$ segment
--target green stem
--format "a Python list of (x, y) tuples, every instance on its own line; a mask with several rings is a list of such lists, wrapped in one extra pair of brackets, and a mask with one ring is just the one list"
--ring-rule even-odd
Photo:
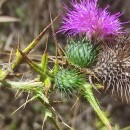
[(57, 129), (58, 130), (62, 130), (58, 122), (58, 118), (56, 114), (55, 114), (53, 110), (49, 110), (52, 108), (50, 104), (48, 99), (46, 97), (41, 91), (37, 91), (36, 94), (37, 95), (39, 95), (37, 99), (42, 103), (45, 109), (45, 111), (49, 112), (50, 113), (48, 117), (49, 117), (49, 118), (55, 126)]
[(57, 129), (58, 130), (62, 130), (58, 123), (55, 119), (56, 118), (50, 117), (49, 117), (51, 121), (55, 126)]
[(103, 123), (107, 126), (109, 130), (112, 130), (112, 128), (109, 121), (102, 110), (100, 109), (99, 102), (98, 104), (96, 97), (95, 99), (94, 95), (92, 91), (92, 87), (91, 84), (86, 83), (86, 85), (85, 83), (83, 87), (85, 88), (83, 88), (84, 96), (88, 101), (90, 103), (94, 110), (97, 114)]

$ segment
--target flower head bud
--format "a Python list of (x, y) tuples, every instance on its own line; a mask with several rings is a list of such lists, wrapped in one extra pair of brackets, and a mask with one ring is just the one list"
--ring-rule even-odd
[(99, 49), (97, 45), (91, 44), (91, 42), (85, 38), (81, 40), (76, 40), (70, 39), (68, 40), (68, 44), (66, 48), (66, 55), (69, 62), (73, 65), (78, 66), (83, 68), (87, 67), (88, 68), (92, 66), (96, 60), (96, 59), (98, 55)]
[(71, 94), (73, 90), (77, 90), (80, 86), (82, 86), (85, 81), (85, 78), (75, 70), (71, 70), (63, 69), (61, 70), (56, 74), (55, 79), (55, 84), (59, 91), (60, 90), (62, 92), (67, 93), (65, 94), (69, 95)]

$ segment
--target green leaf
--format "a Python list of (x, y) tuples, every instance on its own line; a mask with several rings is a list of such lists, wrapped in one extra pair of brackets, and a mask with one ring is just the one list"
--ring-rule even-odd
[(26, 55), (27, 54), (24, 54), (20, 49), (19, 51), (21, 54), (23, 58), (29, 66), (41, 76), (40, 80), (41, 78), (41, 81), (45, 82), (44, 81), (48, 75), (49, 76), (52, 77), (52, 76), (48, 71), (44, 72), (43, 67), (42, 69), (41, 65), (38, 64), (29, 59)]
[(45, 92), (47, 96), (49, 89), (50, 91), (51, 85), (51, 78), (49, 77), (47, 77), (44, 82), (45, 84)]
[(45, 73), (48, 69), (48, 56), (46, 52), (45, 52), (42, 57), (41, 62), (41, 67)]
[(55, 75), (58, 73), (59, 69), (59, 64), (57, 58), (55, 61), (53, 72), (54, 76)]

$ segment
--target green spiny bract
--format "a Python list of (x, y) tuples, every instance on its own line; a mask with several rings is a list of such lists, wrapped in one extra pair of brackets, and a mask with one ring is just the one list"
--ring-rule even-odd
[(80, 73), (75, 70), (61, 69), (55, 76), (55, 82), (56, 88), (62, 92), (66, 93), (68, 95), (72, 94), (72, 91), (75, 90), (76, 90), (80, 87), (85, 83), (85, 78)]
[(82, 40), (76, 40), (70, 39), (68, 40), (68, 44), (66, 48), (66, 55), (68, 60), (71, 64), (79, 67), (86, 68), (86, 67), (88, 68), (92, 66), (96, 60), (97, 56), (98, 56), (99, 48), (98, 49), (97, 45), (92, 44), (90, 41), (85, 38)]

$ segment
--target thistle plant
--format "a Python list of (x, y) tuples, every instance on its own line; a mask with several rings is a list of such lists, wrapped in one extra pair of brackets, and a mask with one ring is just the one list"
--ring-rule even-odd
[[(50, 93), (58, 91), (67, 95), (71, 95), (75, 94), (79, 97), (83, 97), (87, 100), (103, 123), (106, 125), (109, 130), (112, 130), (112, 127), (108, 118), (105, 114), (105, 112), (101, 109), (100, 104), (93, 92), (95, 87), (100, 88), (105, 88), (105, 90), (110, 90), (116, 99), (117, 98), (121, 99), (124, 101), (130, 102), (129, 93), (130, 76), (129, 72), (130, 68), (129, 69), (130, 62), (129, 58), (130, 52), (130, 43), (128, 38), (120, 39), (119, 35), (123, 35), (126, 37), (123, 30), (122, 24), (119, 20), (120, 13), (112, 14), (108, 11), (108, 6), (104, 9), (100, 8), (97, 3), (97, 0), (82, 0), (79, 2), (75, 1), (71, 2), (72, 8), (67, 8), (68, 12), (66, 14), (63, 18), (63, 24), (60, 30), (63, 34), (66, 33), (70, 37), (67, 41), (67, 44), (65, 48), (61, 48), (57, 41), (55, 34), (54, 39), (56, 47), (56, 55), (52, 61), (52, 56), (48, 55), (46, 49), (43, 53), (40, 63), (35, 62), (28, 58), (27, 54), (37, 45), (46, 31), (51, 25), (53, 34), (54, 33), (53, 23), (56, 19), (52, 20), (51, 18), (51, 23), (22, 51), (20, 48), (17, 48), (15, 60), (11, 64), (10, 68), (13, 70), (23, 61), (28, 64), (31, 69), (37, 73), (37, 77), (33, 80), (28, 82), (23, 82), (19, 84), (18, 82), (10, 81), (7, 76), (10, 75), (10, 71), (0, 69), (0, 86), (3, 86), (18, 90), (29, 92), (32, 92), (34, 96), (27, 102), (37, 99), (43, 104), (43, 108), (45, 116), (45, 120), (50, 119), (55, 126), (57, 130), (62, 130), (59, 123), (63, 123), (67, 127), (70, 129), (73, 129), (63, 121), (63, 120), (50, 103), (49, 98)], [(105, 39), (112, 37), (114, 43)], [(53, 67), (50, 67), (49, 60), (51, 60), (53, 64)]]

